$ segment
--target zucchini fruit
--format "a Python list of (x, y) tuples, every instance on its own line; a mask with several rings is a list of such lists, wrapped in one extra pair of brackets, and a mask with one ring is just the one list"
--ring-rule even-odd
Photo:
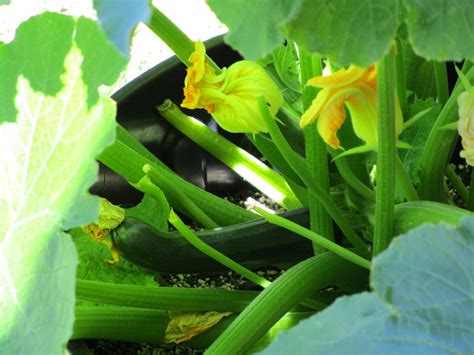
[[(168, 233), (160, 231), (149, 225), (131, 217), (127, 217), (119, 227), (112, 231), (112, 237), (115, 245), (126, 259), (138, 265), (154, 271), (169, 273), (193, 273), (227, 271), (227, 268), (196, 249), (183, 237), (177, 231)], [(242, 265), (248, 267), (256, 267), (302, 260), (312, 255), (312, 249), (310, 241), (285, 229), (267, 222), (263, 219), (258, 219), (226, 227), (195, 232), (206, 243)], [(281, 213), (281, 216), (307, 227), (309, 223), (307, 207)]]
[[(154, 271), (170, 273), (200, 273), (226, 271), (227, 268), (196, 249), (183, 237), (177, 232), (162, 232), (147, 224), (131, 217), (127, 217), (123, 223), (116, 229), (112, 231), (112, 237), (115, 245), (126, 259), (138, 265)], [(257, 219), (251, 221), (225, 227), (195, 232), (206, 243), (242, 265), (248, 267), (258, 267), (298, 261), (312, 256), (312, 247), (310, 241), (287, 230), (267, 222), (263, 219)], [(472, 212), (452, 206), (428, 201), (405, 202), (395, 207), (395, 236), (404, 233), (424, 223), (447, 223), (458, 225), (463, 217), (472, 216)], [(305, 227), (309, 226), (309, 213), (307, 207), (284, 212), (280, 215)]]

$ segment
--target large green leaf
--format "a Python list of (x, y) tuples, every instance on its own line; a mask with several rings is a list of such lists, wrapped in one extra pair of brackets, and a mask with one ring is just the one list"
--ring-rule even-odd
[(102, 25), (105, 32), (112, 42), (118, 47), (122, 54), (128, 56), (132, 33), (137, 24), (141, 21), (147, 23), (151, 16), (151, 11), (149, 5), (149, 0), (94, 0), (94, 4), (99, 20)]
[(326, 55), (334, 62), (340, 65), (356, 64), (362, 66), (366, 66), (380, 59), (389, 49), (398, 27), (398, 0), (361, 0), (357, 1), (339, 0), (328, 1), (324, 0), (305, 0), (298, 16), (294, 17), (288, 26), (289, 37), (308, 50)]
[(235, 48), (247, 59), (254, 60), (261, 58), (268, 54), (279, 45), (283, 43), (285, 37), (282, 31), (285, 23), (298, 13), (301, 4), (304, 0), (261, 0), (257, 1), (237, 0), (206, 0), (208, 4), (222, 22), (229, 28), (229, 32), (225, 37), (225, 41), (230, 45)]
[(374, 259), (371, 281), (373, 292), (342, 298), (322, 312), (302, 322), (294, 328), (276, 339), (264, 353), (271, 354), (333, 353), (350, 354), (397, 354), (406, 353), (417, 354), (472, 353), (474, 349), (474, 262), (474, 218), (465, 218), (458, 229), (448, 225), (426, 225), (396, 239), (387, 250)]
[[(98, 202), (86, 191), (96, 179), (98, 168), (94, 158), (114, 137), (115, 104), (110, 98), (98, 94), (98, 85), (111, 80), (112, 74), (117, 78), (126, 61), (115, 50), (101, 51), (107, 43), (99, 27), (90, 20), (48, 13), (31, 18), (19, 27), (14, 41), (0, 48), (0, 93), (2, 108), (0, 120), (0, 350), (5, 353), (62, 353), (62, 347), (72, 333), (74, 305), (74, 288), (77, 257), (71, 237), (60, 230), (93, 221), (97, 214)], [(105, 55), (108, 62), (108, 71), (104, 73), (90, 65), (85, 69), (88, 51), (76, 40), (82, 36), (88, 37), (88, 48)], [(93, 76), (95, 80), (86, 80), (87, 75)]]
[(409, 32), (409, 39), (413, 46), (415, 52), (419, 55), (427, 59), (440, 61), (453, 60), (459, 61), (463, 59), (467, 59), (474, 60), (474, 1), (470, 0), (458, 0), (454, 1), (438, 0), (404, 0), (408, 13), (406, 20)]
[(283, 42), (285, 38), (285, 34), (301, 46), (312, 52), (316, 52), (326, 55), (333, 61), (340, 65), (355, 64), (366, 66), (373, 63), (389, 50), (398, 26), (398, 0), (362, 0), (358, 1), (336, 0), (331, 1), (321, 0), (300, 0), (296, 1), (280, 0), (264, 0), (256, 2), (251, 2), (243, 0), (206, 0), (210, 6), (220, 19), (228, 26), (229, 30), (226, 41), (241, 52), (246, 59), (256, 59), (261, 58)]

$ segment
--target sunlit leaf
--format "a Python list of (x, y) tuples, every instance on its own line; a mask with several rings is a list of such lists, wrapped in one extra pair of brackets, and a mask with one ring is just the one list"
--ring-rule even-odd
[[(105, 39), (93, 21), (82, 18), (75, 19), (57, 14), (47, 13), (32, 18), (19, 27), (14, 41), (0, 48), (0, 96), (7, 109), (2, 104), (0, 134), (0, 352), (17, 353), (59, 354), (72, 332), (74, 304), (74, 285), (77, 256), (70, 236), (60, 231), (77, 225), (92, 222), (97, 216), (98, 200), (86, 191), (97, 178), (98, 170), (95, 158), (105, 145), (112, 143), (114, 135), (115, 102), (97, 92), (99, 84), (117, 77), (125, 61), (115, 50), (100, 52)], [(88, 48), (106, 55), (109, 66), (107, 74), (98, 70), (93, 73), (95, 85), (83, 78), (87, 60), (87, 51), (76, 39), (83, 35), (89, 36)], [(90, 95), (97, 95), (96, 99), (90, 100)], [(88, 66), (87, 71), (95, 70)]]

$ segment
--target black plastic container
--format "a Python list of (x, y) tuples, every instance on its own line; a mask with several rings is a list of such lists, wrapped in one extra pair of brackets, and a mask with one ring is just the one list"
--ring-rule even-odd
[[(179, 105), (183, 99), (183, 87), (186, 74), (186, 68), (175, 56), (148, 70), (116, 92), (112, 97), (117, 103), (117, 120), (149, 150), (180, 176), (198, 186), (218, 195), (225, 196), (248, 186), (239, 176), (207, 152), (184, 136), (161, 117), (156, 108), (166, 99), (170, 99)], [(92, 193), (105, 197), (113, 203), (125, 206), (135, 205), (140, 201), (142, 194), (133, 188), (121, 177), (101, 164), (99, 181), (90, 189)], [(219, 66), (225, 67), (241, 59), (240, 55), (222, 42), (222, 37), (217, 37), (206, 42), (207, 52)], [(243, 134), (230, 134), (219, 129), (205, 110), (183, 110), (206, 124), (235, 143), (249, 149), (253, 149)]]

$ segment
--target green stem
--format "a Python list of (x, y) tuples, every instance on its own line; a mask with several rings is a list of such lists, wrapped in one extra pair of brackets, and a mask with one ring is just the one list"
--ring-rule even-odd
[[(323, 190), (329, 194), (330, 185), (329, 180), (328, 157), (326, 145), (317, 132), (315, 124), (312, 124), (304, 129), (305, 141), (306, 168), (310, 175), (318, 182)], [(301, 76), (303, 112), (309, 109), (317, 92), (316, 88), (306, 85), (307, 81), (313, 77), (318, 76), (322, 74), (321, 58), (319, 55), (312, 55), (304, 49), (300, 48), (299, 53)], [(310, 224), (311, 230), (323, 236), (329, 240), (334, 240), (334, 232), (331, 218), (323, 206), (315, 196), (312, 194), (308, 196), (308, 205), (310, 212)], [(313, 248), (316, 253), (324, 251), (319, 244), (313, 244)]]
[(127, 341), (138, 342), (161, 343), (163, 341), (170, 318), (167, 311), (159, 310), (123, 307), (76, 306), (72, 339), (103, 339)]
[(151, 183), (147, 190), (159, 189), (155, 184), (155, 183), (167, 190), (171, 190), (176, 197), (179, 202), (188, 212), (190, 217), (191, 217), (207, 229), (212, 229), (217, 228), (220, 226), (214, 221), (200, 208), (185, 194), (177, 187), (173, 186), (159, 171), (149, 164), (144, 164), (143, 169), (144, 173), (151, 178)]
[(456, 173), (452, 165), (450, 164), (449, 163), (446, 169), (446, 176), (450, 182), (461, 199), (465, 202), (467, 202), (469, 197), (469, 193), (468, 190), (464, 184), (461, 179)]
[(255, 187), (288, 210), (295, 209), (303, 206), (294, 194), (285, 181), (281, 176), (259, 160), (223, 137), (213, 131), (199, 121), (191, 117), (186, 115), (170, 100), (165, 100), (164, 103), (157, 108), (161, 115), (176, 128), (185, 135), (232, 169), (238, 174)]
[(253, 209), (265, 218), (268, 222), (279, 226), (289, 230), (310, 240), (314, 243), (336, 254), (350, 262), (367, 269), (370, 270), (371, 264), (369, 260), (365, 259), (354, 253), (325, 238), (319, 234), (314, 232), (286, 219), (274, 214), (267, 212), (260, 208), (257, 207)]
[(379, 64), (377, 84), (378, 90), (377, 106), (378, 116), (377, 177), (374, 234), (373, 245), (373, 256), (377, 255), (387, 248), (393, 236), (393, 227), (395, 196), (395, 176), (396, 170), (395, 165), (397, 150), (396, 152), (395, 119), (395, 74), (394, 57), (391, 50), (388, 54), (383, 57)]
[(144, 286), (128, 285), (76, 279), (76, 297), (81, 300), (97, 303), (102, 303), (128, 307), (159, 309), (173, 311), (220, 311), (241, 312), (259, 293), (255, 291), (234, 291), (222, 289), (177, 288), (167, 287)]
[(184, 180), (173, 172), (149, 151), (123, 127), (119, 125), (117, 125), (116, 140), (113, 145), (109, 146), (99, 157), (100, 161), (118, 174), (122, 176), (128, 181), (135, 183), (139, 181), (145, 174), (142, 169), (144, 165), (148, 164), (158, 171), (169, 184), (172, 185), (173, 189), (166, 189), (163, 185), (161, 188), (165, 194), (168, 201), (177, 209), (182, 213), (187, 214), (185, 207), (181, 205), (178, 197), (174, 194), (174, 190), (181, 191), (217, 223), (222, 226), (240, 223), (258, 218), (255, 214), (216, 196)]
[(397, 181), (403, 191), (407, 201), (415, 201), (419, 199), (416, 189), (406, 171), (400, 158), (396, 154), (395, 165), (395, 169)]
[(469, 193), (468, 197), (466, 201), (466, 209), (468, 209), (470, 211), (474, 211), (474, 173), (472, 167), (471, 169), (471, 175), (469, 189)]
[(407, 105), (406, 82), (404, 66), (405, 66), (404, 62), (403, 51), (401, 40), (398, 35), (396, 38), (396, 44), (397, 52), (395, 58), (395, 70), (396, 82), (397, 96), (402, 112), (406, 111)]
[(375, 202), (375, 195), (374, 191), (361, 181), (357, 175), (353, 171), (348, 162), (346, 157), (337, 158), (338, 155), (341, 154), (338, 150), (331, 150), (331, 155), (333, 156), (336, 167), (341, 176), (347, 184), (350, 187), (368, 201)]
[(287, 271), (262, 292), (255, 299), (236, 319), (226, 330), (208, 349), (206, 354), (228, 354), (245, 353), (285, 314), (294, 306), (310, 295), (321, 289), (334, 284), (348, 277), (355, 279), (361, 279), (366, 277), (366, 272), (353, 264), (349, 263), (332, 253), (325, 252), (301, 262)]
[(199, 250), (218, 262), (224, 265), (230, 269), (242, 275), (256, 284), (264, 288), (270, 285), (272, 283), (264, 278), (254, 273), (250, 270), (242, 266), (217, 250), (209, 246), (196, 236), (181, 220), (178, 215), (171, 210), (170, 213), (169, 221), (183, 236), (191, 244)]
[[(188, 59), (194, 50), (194, 42), (185, 34), (169, 19), (161, 12), (157, 8), (152, 6), (152, 16), (150, 21), (147, 25), (176, 55), (186, 66), (190, 65), (189, 59)], [(207, 57), (207, 61), (217, 73), (220, 72), (220, 68), (215, 64), (211, 58)]]
[[(459, 95), (465, 90), (463, 85), (459, 85), (460, 81), (459, 78), (457, 83), (451, 95), (439, 114), (431, 130), (424, 147), (420, 160), (420, 164), (421, 180), (418, 189), (418, 193), (422, 199), (443, 202), (447, 202), (447, 196), (443, 188), (443, 182), (446, 169), (456, 144), (459, 132), (441, 128), (458, 120), (458, 112), (457, 99)], [(470, 80), (474, 78), (474, 67), (467, 72), (466, 77)], [(463, 67), (463, 73), (467, 64), (467, 62)]]
[(433, 62), (435, 76), (437, 92), (438, 100), (442, 106), (448, 101), (449, 95), (448, 74), (447, 76), (446, 63), (444, 62)]
[(309, 189), (309, 193), (314, 195), (324, 207), (329, 214), (339, 227), (346, 238), (363, 254), (367, 254), (367, 246), (363, 240), (358, 236), (346, 220), (332, 200), (329, 194), (323, 189), (319, 185), (307, 171), (304, 164), (290, 146), (283, 136), (274, 119), (270, 114), (267, 107), (263, 96), (259, 96), (258, 101), (260, 110), (273, 141), (284, 157), (292, 168), (299, 176)]

